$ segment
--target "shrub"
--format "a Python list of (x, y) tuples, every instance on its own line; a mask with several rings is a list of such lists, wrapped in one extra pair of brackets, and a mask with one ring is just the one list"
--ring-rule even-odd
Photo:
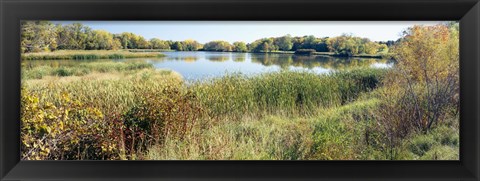
[(124, 132), (126, 138), (125, 142), (127, 153), (134, 154), (136, 150), (143, 150), (154, 144), (161, 144), (166, 137), (179, 139), (183, 139), (184, 136), (189, 133), (195, 124), (202, 115), (202, 108), (197, 104), (198, 100), (193, 92), (185, 90), (184, 91), (180, 85), (167, 85), (159, 92), (145, 92), (139, 105), (133, 107), (124, 114), (124, 122), (125, 128)]
[(407, 123), (422, 131), (426, 132), (436, 123), (445, 119), (449, 109), (458, 109), (459, 79), (459, 43), (458, 30), (452, 29), (444, 25), (438, 25), (434, 26), (415, 26), (409, 29), (400, 43), (395, 49), (397, 64), (395, 69), (387, 80), (387, 86), (395, 86), (401, 90), (399, 96), (400, 108), (391, 111), (402, 111), (406, 109), (410, 109), (404, 117)]
[(22, 146), (21, 144), (22, 154), (22, 159), (29, 160), (58, 160), (81, 159), (110, 159), (115, 158), (115, 145), (108, 141), (108, 137), (109, 128), (104, 123), (104, 117), (101, 111), (72, 98), (67, 94), (61, 94), (62, 99), (59, 104), (54, 104), (50, 102), (39, 102), (40, 98), (23, 88), (21, 101), (22, 105), (21, 114), (22, 123), (21, 130)]
[[(398, 44), (394, 47), (395, 59), (397, 63), (392, 71), (389, 72), (383, 82), (384, 85), (379, 94), (380, 99), (385, 100), (378, 111), (377, 119), (379, 120), (379, 126), (388, 139), (386, 143), (392, 149), (399, 147), (408, 136), (419, 132), (426, 134), (436, 126), (440, 125), (447, 120), (457, 117), (459, 105), (459, 76), (458, 72), (459, 68), (459, 44), (458, 29), (450, 28), (444, 25), (437, 25), (435, 26), (415, 26), (407, 30), (404, 36)], [(417, 154), (422, 154), (432, 146), (425, 141), (415, 147), (420, 149), (413, 151)]]

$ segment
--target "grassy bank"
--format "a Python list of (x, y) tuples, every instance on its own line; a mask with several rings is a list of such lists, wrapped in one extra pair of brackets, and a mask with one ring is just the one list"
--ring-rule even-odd
[(275, 115), (268, 115), (261, 117), (253, 117), (247, 116), (237, 120), (224, 120), (203, 129), (196, 129), (184, 139), (167, 138), (163, 144), (150, 147), (146, 152), (144, 159), (151, 160), (392, 160), (457, 160), (459, 155), (458, 132), (458, 127), (452, 126), (442, 126), (427, 134), (416, 134), (406, 139), (398, 146), (393, 148), (394, 152), (390, 152), (391, 148), (384, 144), (385, 138), (381, 131), (376, 128), (373, 118), (377, 109), (381, 109), (379, 105), (380, 99), (365, 99), (355, 101), (345, 105), (317, 110), (322, 114), (305, 117), (290, 117)]
[[(48, 105), (56, 105), (56, 110), (68, 109), (70, 104), (66, 100), (77, 100), (87, 110), (100, 113), (101, 117), (87, 118), (101, 125), (96, 128), (113, 135), (106, 134), (89, 141), (100, 144), (96, 146), (90, 144), (91, 149), (109, 145), (112, 150), (86, 154), (81, 158), (138, 159), (144, 156), (145, 150), (153, 146), (164, 143), (167, 139), (185, 139), (195, 133), (226, 121), (231, 124), (242, 122), (244, 117), (261, 118), (268, 115), (274, 115), (290, 117), (302, 117), (316, 114), (317, 109), (337, 106), (352, 101), (362, 93), (373, 89), (381, 74), (381, 70), (360, 70), (332, 75), (325, 75), (319, 76), (314, 74), (301, 72), (286, 72), (272, 73), (256, 77), (246, 77), (239, 75), (232, 75), (204, 82), (186, 84), (175, 73), (150, 69), (144, 69), (136, 71), (116, 71), (104, 73), (97, 72), (81, 76), (48, 76), (41, 79), (32, 79), (21, 82), (25, 90), (21, 92), (26, 98), (24, 104), (39, 108), (37, 112), (30, 110), (33, 122), (35, 115), (53, 111)], [(57, 130), (58, 120), (53, 118), (45, 121), (47, 127), (51, 130)], [(73, 127), (67, 130), (74, 131), (81, 128)], [(24, 116), (24, 122), (28, 122), (28, 116)], [(79, 117), (91, 115), (82, 113)], [(28, 100), (38, 100), (38, 102), (28, 102)], [(63, 116), (59, 113), (54, 118)], [(121, 136), (125, 140), (119, 142)], [(49, 155), (50, 159), (57, 157)]]
[(129, 52), (172, 52), (176, 50), (166, 49), (128, 49)]
[(22, 80), (33, 79), (41, 79), (46, 76), (57, 76), (61, 77), (74, 76), (80, 76), (87, 75), (91, 73), (105, 73), (122, 72), (126, 72), (144, 69), (152, 69), (154, 65), (141, 61), (133, 61), (112, 62), (107, 60), (105, 61), (96, 61), (92, 62), (87, 60), (62, 60), (54, 61), (34, 60), (30, 60), (32, 61), (23, 62), (22, 75)]
[[(382, 69), (355, 69), (323, 75), (317, 75), (312, 73), (284, 71), (249, 77), (238, 74), (232, 74), (219, 78), (187, 83), (175, 72), (144, 67), (136, 62), (85, 62), (70, 69), (87, 69), (88, 73), (81, 75), (65, 75), (53, 74), (39, 77), (31, 76), (22, 80), (22, 147), (24, 159), (175, 159), (201, 159), (215, 160), (222, 159), (315, 160), (423, 159), (458, 159), (458, 117), (425, 134), (412, 134), (393, 147), (389, 144), (387, 136), (375, 120), (383, 101), (376, 96), (382, 81), (388, 70)], [(38, 66), (31, 60), (32, 66), (25, 71), (28, 75), (47, 67), (56, 70), (54, 61), (48, 65)], [(68, 68), (68, 61), (57, 67)], [(36, 155), (24, 154), (33, 149)]]
[(102, 59), (113, 59), (136, 58), (140, 58), (161, 57), (165, 55), (157, 52), (133, 52), (122, 50), (60, 50), (58, 51), (49, 52), (31, 53), (26, 53), (22, 54), (21, 59), (24, 60), (81, 60)]

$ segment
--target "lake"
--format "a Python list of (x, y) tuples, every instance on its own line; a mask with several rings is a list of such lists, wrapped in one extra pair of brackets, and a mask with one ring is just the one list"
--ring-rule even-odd
[(206, 52), (199, 51), (195, 52), (163, 52), (167, 57), (152, 59), (146, 58), (147, 61), (153, 64), (156, 69), (168, 69), (180, 73), (184, 78), (189, 80), (194, 79), (200, 79), (223, 76), (227, 73), (241, 73), (247, 75), (253, 75), (267, 72), (271, 72), (283, 70), (306, 71), (322, 74), (337, 70), (359, 67), (387, 68), (393, 65), (386, 59), (362, 58), (342, 57), (322, 56), (318, 55), (314, 56), (305, 56), (289, 54), (267, 53), (244, 53), (222, 52)]
[(215, 77), (220, 77), (228, 74), (239, 73), (249, 76), (268, 72), (272, 72), (284, 70), (299, 71), (305, 71), (319, 74), (323, 74), (338, 70), (342, 70), (361, 67), (384, 68), (389, 68), (394, 64), (385, 59), (346, 57), (336, 57), (319, 55), (307, 56), (290, 54), (268, 53), (245, 53), (223, 52), (204, 52), (200, 51), (192, 52), (182, 52), (161, 52), (167, 56), (159, 58), (143, 58), (121, 59), (73, 60), (35, 60), (23, 61), (22, 64), (25, 68), (30, 68), (44, 66), (57, 67), (61, 66), (68, 67), (75, 67), (81, 64), (86, 64), (100, 62), (140, 61), (150, 63), (157, 69), (171, 70), (179, 73), (187, 80), (200, 80)]

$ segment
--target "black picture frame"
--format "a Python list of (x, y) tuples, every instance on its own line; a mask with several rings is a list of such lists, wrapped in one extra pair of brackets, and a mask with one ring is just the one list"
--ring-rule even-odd
[[(478, 0), (297, 0), (138, 0), (112, 0), (0, 0), (1, 31), (0, 66), (0, 180), (222, 180), (435, 180), (478, 181), (480, 177), (479, 140), (479, 117), (480, 25), (480, 4)], [(213, 20), (304, 20), (309, 21), (318, 20), (460, 20), (460, 71), (461, 88), (460, 145), (460, 161), (454, 161), (20, 161), (20, 102), (20, 20)]]

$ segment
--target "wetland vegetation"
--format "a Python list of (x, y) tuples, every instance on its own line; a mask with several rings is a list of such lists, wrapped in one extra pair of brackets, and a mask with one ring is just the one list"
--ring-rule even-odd
[[(106, 31), (92, 30), (80, 24), (58, 25), (43, 21), (38, 22), (28, 21), (22, 25), (22, 37), (21, 140), (21, 159), (26, 160), (459, 160), (459, 44), (458, 23), (448, 23), (431, 26), (414, 26), (407, 29), (399, 40), (388, 42), (374, 42), (347, 34), (330, 38), (317, 38), (312, 36), (265, 38), (251, 43), (218, 41), (201, 44), (193, 40), (180, 41), (148, 40), (132, 33), (112, 34)], [(367, 55), (391, 55), (395, 60), (353, 57)], [(313, 49), (316, 53), (309, 56), (292, 54), (299, 49)], [(337, 56), (317, 55), (323, 53)]]

